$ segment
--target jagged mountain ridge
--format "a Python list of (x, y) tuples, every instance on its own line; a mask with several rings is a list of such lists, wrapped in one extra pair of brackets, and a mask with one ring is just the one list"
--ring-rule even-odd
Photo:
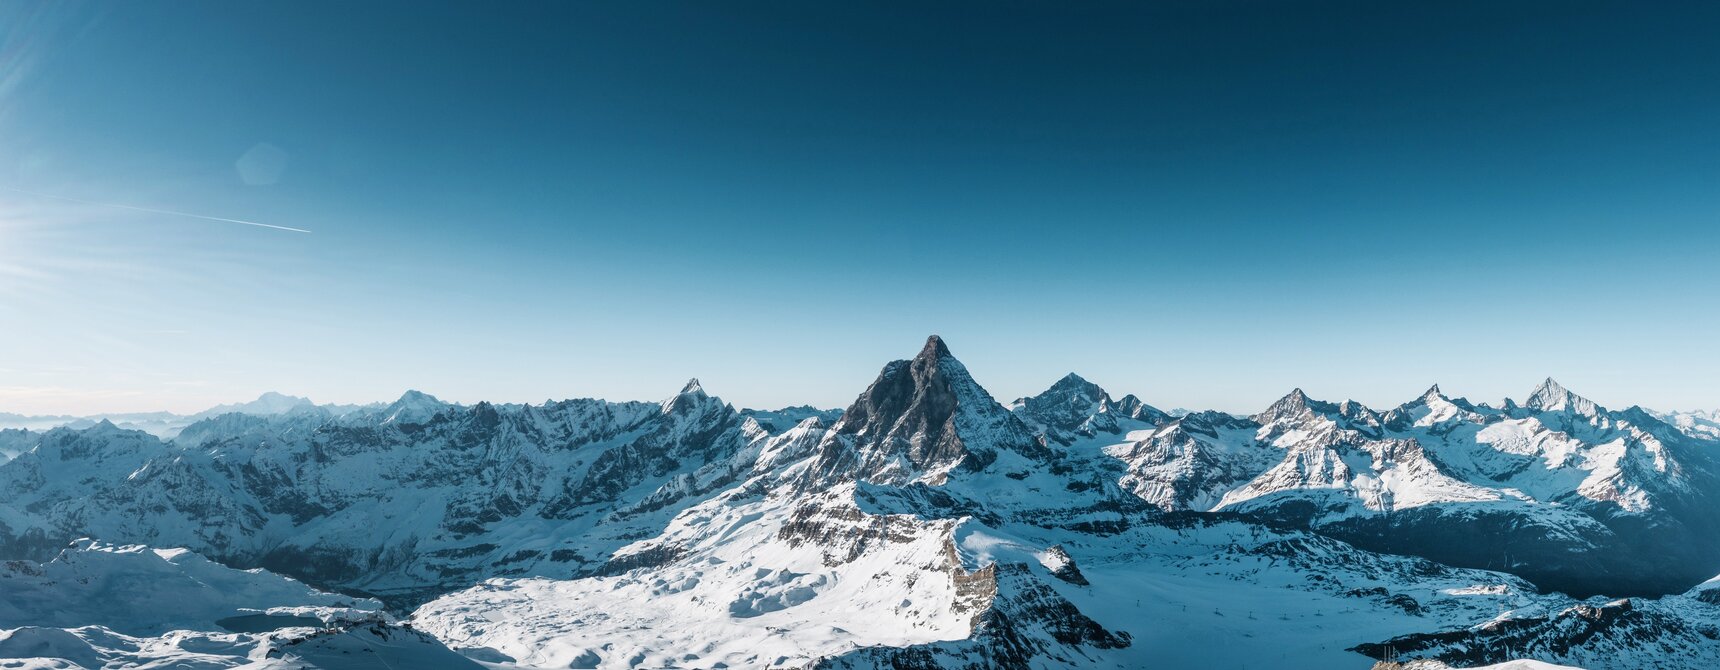
[[(780, 630), (809, 622), (832, 628), (779, 650), (786, 663), (852, 667), (1132, 666), (1158, 644), (1121, 600), (1143, 569), (1199, 583), (1218, 575), (1301, 590), (1319, 582), (1318, 597), (1392, 614), (1351, 644), (1462, 625), (1497, 614), (1488, 608), (1542, 597), (1507, 577), (1370, 554), (1325, 536), (1341, 532), (1253, 525), (1248, 503), (1338, 494), (1345, 512), (1400, 509), (1402, 490), (1366, 481), (1378, 456), (1411, 480), (1475, 490), (1439, 458), (1466, 412), (1491, 417), (1482, 426), (1544, 418), (1562, 430), (1616, 431), (1649, 425), (1633, 414), (1580, 413), (1554, 395), (1502, 410), (1445, 399), (1437, 390), (1384, 414), (1353, 403), (1323, 404), (1296, 393), (1251, 419), (1208, 413), (1180, 417), (1122, 411), (1081, 385), (1060, 382), (1037, 403), (1002, 407), (934, 337), (915, 359), (892, 363), (842, 414), (802, 413), (793, 427), (770, 426), (707, 395), (695, 381), (664, 403), (561, 402), (535, 406), (453, 406), (413, 393), (388, 406), (333, 417), (310, 411), (263, 417), (225, 414), (169, 444), (112, 426), (56, 433), (19, 461), (0, 466), (0, 487), (24, 494), (0, 505), (8, 551), (46, 551), (72, 531), (163, 546), (190, 546), (238, 566), (267, 565), (349, 593), (385, 595), (402, 608), (427, 600), (413, 622), (479, 657), (520, 659), (550, 649), (581, 651), (531, 662), (625, 667), (639, 653), (673, 665), (677, 654), (743, 663)], [(497, 628), (480, 610), (512, 611), (535, 630)], [(876, 610), (913, 625), (905, 630), (847, 617)], [(694, 637), (637, 638), (654, 620), (683, 622), (660, 630)], [(1289, 480), (1257, 479), (1299, 453)], [(1087, 416), (1054, 438), (1043, 417), (1079, 418)], [(578, 612), (583, 624), (574, 631), (548, 624)], [(1664, 442), (1678, 431), (1650, 425), (1644, 433)], [(888, 584), (866, 598), (845, 585)], [(635, 652), (596, 649), (627, 640)], [(1410, 509), (1453, 502), (1435, 495)], [(1179, 458), (1140, 457), (1157, 448)]]
[[(1688, 436), (1637, 408), (1615, 413), (1546, 381), (1523, 404), (1494, 408), (1444, 396), (1437, 386), (1413, 401), (1382, 413), (1352, 402), (1320, 403), (1295, 390), (1261, 413), (1244, 420), (1210, 413), (1185, 416), (1138, 440), (1111, 449), (1130, 464), (1126, 486), (1163, 509), (1238, 512), (1323, 532), (1378, 550), (1427, 556), (1452, 564), (1512, 571), (1549, 587), (1579, 594), (1673, 594), (1720, 570), (1712, 516), (1719, 489), (1711, 443)], [(1538, 529), (1524, 532), (1474, 532), (1488, 527)]]
[(233, 565), (274, 567), (323, 587), (399, 596), (428, 584), (465, 585), (479, 577), (525, 570), (564, 575), (596, 568), (621, 537), (649, 530), (657, 521), (629, 522), (723, 478), (725, 461), (765, 434), (756, 424), (693, 385), (664, 403), (615, 403), (582, 399), (538, 406), (449, 405), (412, 392), (393, 404), (335, 417), (314, 408), (271, 417), (231, 413), (193, 424), (172, 444), (106, 424), (90, 431), (49, 430), (38, 447), (0, 468), (0, 486), (17, 493), (0, 518), (12, 551), (41, 558), (72, 536), (93, 535), (155, 545), (191, 547)]

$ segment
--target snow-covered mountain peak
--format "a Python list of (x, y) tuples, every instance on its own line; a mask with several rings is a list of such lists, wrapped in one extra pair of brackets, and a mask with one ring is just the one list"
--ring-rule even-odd
[(1387, 412), (1383, 420), (1394, 430), (1404, 430), (1414, 427), (1426, 427), (1445, 424), (1455, 420), (1479, 421), (1480, 417), (1473, 405), (1463, 400), (1454, 400), (1443, 393), (1436, 383), (1417, 398)]
[(1288, 394), (1274, 403), (1265, 410), (1251, 418), (1259, 424), (1266, 425), (1281, 420), (1296, 419), (1308, 414), (1329, 414), (1338, 412), (1340, 408), (1334, 404), (1311, 399), (1301, 388), (1295, 388)]
[(693, 413), (706, 414), (720, 411), (727, 406), (720, 399), (708, 394), (697, 378), (688, 381), (676, 395), (666, 399), (660, 404), (663, 414), (676, 414)]
[(415, 390), (408, 390), (397, 400), (383, 409), (384, 424), (422, 424), (450, 405), (431, 395)]
[(288, 395), (273, 391), (263, 392), (251, 405), (261, 408), (266, 407), (284, 410), (300, 404), (306, 404), (312, 402), (307, 398)]
[(1085, 379), (1074, 372), (1070, 372), (1061, 378), (1048, 389), (1047, 393), (1073, 393), (1088, 397), (1097, 397), (1105, 395), (1105, 391), (1096, 384)]
[(392, 405), (396, 406), (401, 405), (431, 404), (443, 404), (440, 400), (434, 396), (417, 390), (406, 390)]
[(1098, 410), (1101, 402), (1109, 399), (1109, 395), (1100, 387), (1074, 373), (1069, 373), (1039, 394), (1018, 399), (1011, 403), (1010, 409), (1019, 413), (1025, 412), (1036, 417), (1047, 415), (1078, 414), (1077, 422)]
[(1566, 389), (1549, 376), (1533, 391), (1522, 405), (1527, 408), (1547, 412), (1567, 411), (1587, 417), (1594, 417), (1605, 410), (1595, 403)]
[(230, 413), (238, 413), (268, 416), (284, 414), (297, 408), (313, 406), (313, 402), (307, 398), (288, 395), (270, 391), (262, 394), (255, 400), (247, 402), (216, 406), (198, 414), (196, 417), (207, 417)]
[(1052, 441), (1067, 445), (1082, 437), (1091, 437), (1099, 433), (1120, 434), (1127, 430), (1159, 425), (1170, 419), (1165, 413), (1144, 403), (1131, 394), (1117, 401), (1102, 388), (1074, 373), (1068, 373), (1041, 394), (1016, 400), (1009, 408), (1022, 420)]

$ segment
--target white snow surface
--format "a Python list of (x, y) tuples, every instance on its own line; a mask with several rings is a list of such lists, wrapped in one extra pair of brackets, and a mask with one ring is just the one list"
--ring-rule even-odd
[(237, 668), (267, 669), (398, 667), (477, 670), (477, 663), (450, 651), (430, 637), (396, 626), (377, 601), (317, 591), (299, 582), (261, 570), (240, 571), (218, 565), (188, 550), (121, 546), (83, 539), (46, 564), (12, 560), (0, 566), (0, 668)]

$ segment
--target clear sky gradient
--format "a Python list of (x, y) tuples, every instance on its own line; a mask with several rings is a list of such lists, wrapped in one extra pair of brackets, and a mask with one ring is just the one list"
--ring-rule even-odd
[[(1040, 391), (1069, 370), (1157, 405), (1254, 411), (1298, 385), (1317, 397), (1392, 407), (1433, 384), (1480, 401), (1523, 396), (1546, 375), (1606, 405), (1720, 408), (1720, 3), (1465, 2), (910, 3), (557, 3), (185, 2), (0, 3), (0, 412), (63, 413), (202, 408), (275, 390), (333, 403), (392, 399), (409, 387), (461, 402), (665, 398), (692, 375), (737, 406), (846, 405), (889, 359), (908, 357), (935, 331), (1001, 400)], [(310, 234), (104, 205), (108, 203), (303, 229)]]

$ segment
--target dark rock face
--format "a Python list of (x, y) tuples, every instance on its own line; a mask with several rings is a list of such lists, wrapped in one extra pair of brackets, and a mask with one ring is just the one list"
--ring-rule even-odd
[(1041, 394), (1016, 401), (1017, 412), (1060, 433), (1075, 433), (1100, 409), (1101, 403), (1109, 402), (1109, 395), (1099, 386), (1082, 378), (1071, 372)]
[(1720, 640), (1720, 627), (1711, 621), (1698, 623), (1656, 608), (1643, 607), (1628, 598), (1601, 604), (1579, 604), (1548, 616), (1505, 619), (1470, 629), (1402, 636), (1384, 642), (1359, 645), (1351, 650), (1380, 660), (1393, 653), (1401, 658), (1428, 658), (1459, 667), (1489, 665), (1519, 658), (1555, 659), (1567, 663), (1611, 665), (1611, 655), (1635, 649), (1655, 649), (1661, 652), (1650, 656), (1635, 654), (1628, 656), (1635, 667), (1672, 670), (1693, 667), (1682, 651), (1699, 648)]
[(1054, 567), (1050, 567), (1052, 575), (1064, 581), (1081, 586), (1087, 586), (1091, 584), (1082, 573), (1072, 557), (1059, 545), (1053, 545), (1046, 550), (1049, 561)]
[(1001, 447), (1042, 460), (1051, 456), (1041, 440), (991, 398), (970, 376), (935, 334), (913, 360), (890, 362), (873, 382), (845, 412), (833, 428), (835, 436), (822, 445), (819, 460), (813, 470), (815, 482), (824, 483), (857, 479), (887, 483), (903, 483), (926, 475), (939, 482), (950, 469), (981, 470), (995, 460)]
[(863, 472), (877, 470), (885, 459), (901, 457), (917, 471), (935, 470), (938, 466), (963, 462), (972, 457), (983, 461), (987, 455), (970, 453), (956, 429), (955, 420), (959, 402), (944, 361), (954, 359), (941, 339), (933, 336), (914, 360), (889, 363), (874, 383), (846, 410), (834, 429), (839, 434), (869, 437), (877, 445), (858, 467)]
[(911, 542), (920, 530), (920, 524), (913, 518), (900, 515), (867, 514), (850, 504), (814, 499), (796, 507), (791, 519), (778, 532), (779, 537), (793, 546), (810, 545), (824, 548), (822, 561), (829, 566), (852, 562), (868, 551), (880, 545), (899, 544)]
[(1701, 553), (1706, 540), (1691, 541), (1696, 536), (1690, 530), (1652, 526), (1648, 520), (1630, 517), (1605, 519), (1587, 534), (1572, 536), (1561, 527), (1540, 524), (1533, 516), (1501, 511), (1434, 508), (1400, 511), (1388, 517), (1354, 518), (1314, 526), (1319, 532), (1371, 551), (1420, 556), (1453, 566), (1496, 570), (1522, 576), (1544, 591), (1560, 592), (1580, 598), (1602, 595), (1659, 595), (1679, 593), (1713, 575), (1712, 554)]

